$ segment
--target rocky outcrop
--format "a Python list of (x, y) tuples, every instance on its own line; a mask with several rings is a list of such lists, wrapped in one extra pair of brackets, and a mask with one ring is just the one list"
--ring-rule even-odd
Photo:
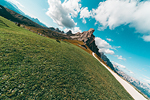
[(82, 33), (79, 32), (69, 37), (73, 38), (71, 39), (75, 39), (81, 41), (82, 41), (95, 53), (99, 56), (101, 57), (100, 52), (99, 54), (98, 49), (95, 43), (95, 36), (93, 34), (95, 30), (92, 28), (90, 30), (82, 32)]
[(82, 41), (95, 53), (104, 60), (104, 61), (111, 69), (115, 71), (113, 65), (107, 57), (106, 55), (103, 54), (105, 53), (99, 52), (99, 50), (95, 43), (95, 36), (93, 34), (95, 30), (92, 28), (90, 30), (82, 32), (82, 33), (79, 32), (75, 34), (70, 36), (72, 39), (76, 39), (77, 40)]
[(72, 35), (72, 31), (70, 30), (65, 34), (70, 35)]

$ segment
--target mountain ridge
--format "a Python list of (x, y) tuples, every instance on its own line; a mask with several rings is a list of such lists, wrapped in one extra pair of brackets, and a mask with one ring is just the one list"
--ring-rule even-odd
[(150, 84), (145, 83), (138, 80), (133, 77), (128, 75), (124, 72), (121, 70), (120, 70), (118, 66), (114, 64), (113, 67), (114, 65), (115, 72), (125, 80), (127, 81), (139, 90), (141, 90), (139, 91), (143, 93), (147, 96), (146, 97), (150, 98)]
[(22, 15), (15, 12), (7, 8), (2, 6), (1, 4), (0, 7), (1, 8), (0, 11), (0, 16), (2, 16), (14, 22), (17, 22), (24, 25), (37, 27), (40, 28), (47, 28), (40, 25), (35, 22), (34, 22), (31, 20), (27, 18)]
[(5, 0), (1, 0), (0, 2), (1, 4), (0, 5), (1, 5), (15, 12), (28, 18), (34, 22), (35, 22), (40, 25), (44, 27), (48, 27), (46, 25), (41, 22), (36, 18), (33, 18), (27, 15), (23, 12), (15, 5), (14, 4), (9, 2)]

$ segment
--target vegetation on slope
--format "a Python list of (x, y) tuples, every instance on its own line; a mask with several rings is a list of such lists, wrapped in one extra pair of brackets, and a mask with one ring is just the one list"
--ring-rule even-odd
[(30, 26), (32, 26), (40, 28), (47, 28), (40, 25), (25, 17), (9, 9), (4, 7), (1, 5), (0, 6), (1, 10), (0, 8), (0, 16), (2, 16), (8, 19), (9, 19), (14, 22), (18, 22), (18, 23)]
[(0, 18), (0, 99), (31, 99), (91, 99), (105, 99), (103, 100), (110, 99), (114, 99), (119, 100), (124, 99), (128, 100), (133, 99), (118, 82), (94, 57), (82, 49), (68, 42), (64, 41), (59, 41), (38, 35), (27, 30), (23, 28), (18, 27), (13, 23), (1, 17)]

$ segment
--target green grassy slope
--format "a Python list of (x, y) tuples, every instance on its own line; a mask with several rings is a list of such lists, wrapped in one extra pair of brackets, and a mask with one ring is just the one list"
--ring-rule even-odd
[(88, 99), (105, 99), (103, 100), (109, 99), (120, 100), (122, 99), (131, 100), (132, 98), (118, 82), (94, 57), (80, 48), (74, 45), (64, 41), (57, 42), (56, 40), (45, 37), (40, 36), (36, 34), (22, 28), (18, 27), (13, 23), (1, 17), (0, 18), (0, 99), (33, 99)]

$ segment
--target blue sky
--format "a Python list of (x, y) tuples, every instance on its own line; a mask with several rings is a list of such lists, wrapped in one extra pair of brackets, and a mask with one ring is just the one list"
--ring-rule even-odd
[(104, 52), (113, 63), (113, 64), (117, 65), (124, 71), (128, 74), (144, 82), (150, 83), (150, 26), (149, 28), (150, 22), (150, 10), (149, 12), (150, 6), (150, 1), (128, 0), (6, 0), (17, 5), (17, 7), (21, 10), (26, 14), (30, 16), (38, 19), (49, 27), (54, 26), (52, 27), (57, 27), (66, 32), (70, 29), (75, 33), (79, 31), (80, 32), (89, 30), (90, 28), (94, 28), (95, 30), (94, 34), (96, 38), (96, 43), (98, 46), (100, 52)]

